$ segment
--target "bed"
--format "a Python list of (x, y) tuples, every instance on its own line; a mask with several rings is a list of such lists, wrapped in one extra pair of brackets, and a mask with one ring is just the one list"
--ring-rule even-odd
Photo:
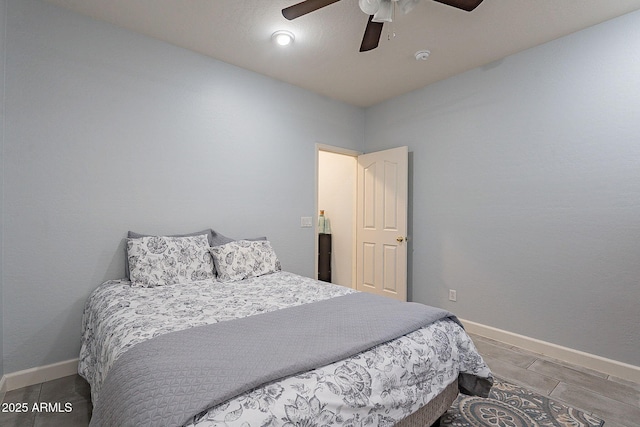
[[(268, 347), (259, 338), (273, 332), (272, 327), (256, 333), (262, 323), (271, 325), (272, 318), (298, 316), (287, 320), (293, 328), (282, 328), (268, 340), (277, 339), (290, 329), (300, 329), (305, 337), (315, 333), (306, 344), (290, 343), (303, 346), (289, 354), (278, 345), (285, 354), (277, 359), (287, 361), (306, 349), (334, 338), (320, 329), (351, 310), (344, 308), (370, 297), (348, 288), (308, 278), (282, 270), (268, 240), (216, 242), (210, 234), (203, 237), (136, 237), (127, 240), (131, 278), (105, 282), (92, 292), (86, 303), (82, 323), (83, 330), (79, 372), (90, 384), (94, 413), (91, 425), (184, 425), (189, 427), (224, 426), (398, 426), (431, 425), (447, 408), (460, 391), (487, 396), (492, 382), (491, 372), (455, 317), (445, 315), (401, 336), (374, 345), (327, 363), (302, 369), (297, 365), (284, 376), (268, 374), (267, 381), (236, 388), (222, 400), (203, 398), (195, 412), (175, 415), (173, 398), (186, 389), (196, 388), (196, 392), (189, 395), (189, 403), (210, 391), (219, 392), (219, 387), (207, 377), (178, 372), (164, 382), (166, 367), (176, 365), (171, 358), (158, 368), (151, 359), (157, 354), (164, 358), (169, 351), (154, 344), (196, 333), (187, 344), (173, 344), (175, 348), (199, 361), (197, 354), (209, 355), (212, 360), (222, 353), (222, 363), (235, 363), (253, 349), (239, 351), (235, 348), (250, 344), (259, 356)], [(145, 394), (137, 393), (138, 380), (148, 381), (153, 376), (156, 385)], [(150, 395), (155, 401), (147, 414), (141, 409)], [(127, 363), (134, 363), (133, 371), (122, 370)], [(134, 352), (149, 347), (143, 357)], [(305, 332), (305, 319), (310, 319), (309, 332)], [(228, 345), (230, 339), (239, 336), (237, 343)], [(358, 319), (345, 320), (350, 324)]]

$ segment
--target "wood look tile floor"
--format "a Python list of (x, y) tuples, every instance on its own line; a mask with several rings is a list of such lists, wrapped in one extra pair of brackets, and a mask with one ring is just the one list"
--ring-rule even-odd
[[(478, 336), (471, 335), (479, 351), (496, 376), (513, 383), (524, 386), (553, 399), (595, 415), (605, 420), (605, 427), (640, 427), (640, 384), (616, 378), (594, 371), (548, 358), (544, 356)], [(2, 404), (27, 404), (28, 411), (19, 413), (15, 412), (0, 412), (0, 426), (7, 427), (87, 427), (91, 416), (90, 390), (87, 383), (78, 375), (67, 377), (7, 392)], [(33, 411), (33, 405), (41, 402), (50, 405), (41, 412)]]
[(552, 399), (597, 416), (605, 421), (605, 427), (640, 427), (640, 384), (613, 377), (599, 372), (553, 359), (512, 346), (471, 334), (473, 341), (495, 376), (512, 383), (523, 386)]

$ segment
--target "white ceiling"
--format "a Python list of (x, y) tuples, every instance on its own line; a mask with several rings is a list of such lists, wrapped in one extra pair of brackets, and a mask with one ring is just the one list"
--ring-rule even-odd
[[(215, 58), (313, 91), (358, 106), (369, 106), (451, 76), (632, 11), (640, 9), (640, 0), (486, 0), (472, 12), (466, 12), (429, 0), (423, 0), (407, 16), (397, 11), (393, 24), (385, 24), (380, 47), (364, 54), (358, 51), (368, 17), (358, 8), (358, 0), (343, 0), (292, 21), (286, 20), (281, 14), (282, 8), (295, 4), (296, 0), (44, 0), (81, 13)], [(280, 29), (291, 30), (296, 36), (295, 44), (285, 49), (270, 42), (271, 33)], [(426, 49), (432, 53), (427, 61), (417, 61), (414, 56), (416, 51)]]

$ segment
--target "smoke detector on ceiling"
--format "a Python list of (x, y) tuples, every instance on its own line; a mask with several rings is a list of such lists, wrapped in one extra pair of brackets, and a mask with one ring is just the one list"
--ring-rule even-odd
[(415, 53), (415, 57), (417, 61), (426, 61), (430, 55), (430, 51), (428, 50), (420, 50)]

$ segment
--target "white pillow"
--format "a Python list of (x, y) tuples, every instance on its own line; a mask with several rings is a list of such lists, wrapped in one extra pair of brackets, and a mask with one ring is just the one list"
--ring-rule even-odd
[(208, 250), (209, 246), (207, 234), (195, 236), (174, 237), (164, 236), (151, 236), (127, 239), (127, 249), (130, 271), (130, 278), (132, 286), (153, 287), (171, 284), (210, 279), (214, 278), (213, 261)]
[(265, 240), (254, 241), (242, 240), (238, 240), (222, 245), (208, 248), (213, 258), (219, 281), (233, 281), (240, 280), (251, 277), (255, 277), (281, 270), (281, 265), (269, 241)]

